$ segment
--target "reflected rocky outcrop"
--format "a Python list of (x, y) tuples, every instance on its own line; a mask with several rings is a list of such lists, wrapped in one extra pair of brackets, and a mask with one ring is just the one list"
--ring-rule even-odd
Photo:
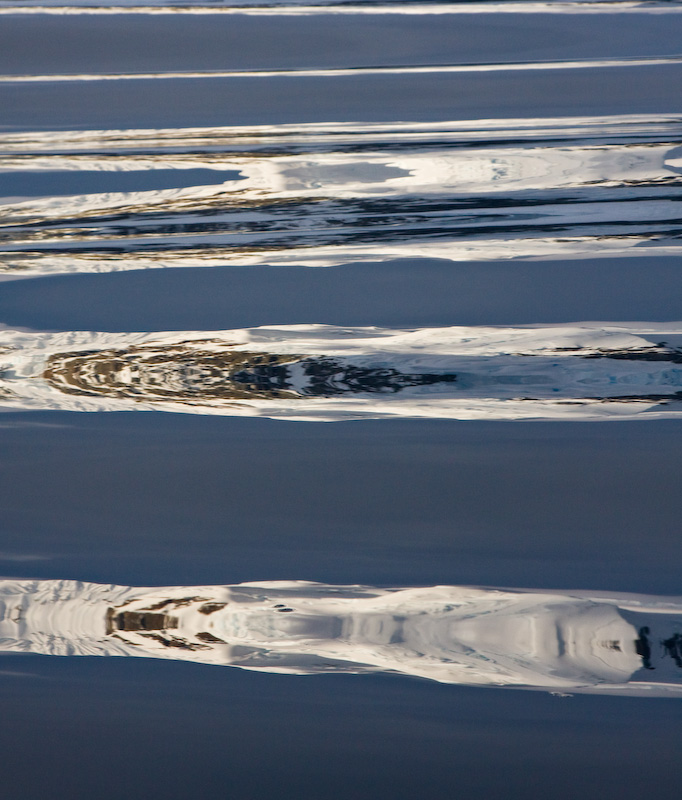
[(51, 385), (69, 394), (124, 398), (170, 399), (179, 402), (187, 400), (228, 400), (262, 398), (330, 397), (346, 394), (394, 393), (409, 387), (455, 382), (456, 375), (445, 373), (422, 373), (406, 374), (390, 367), (376, 368), (355, 366), (340, 359), (230, 350), (218, 352), (203, 351), (195, 343), (189, 344), (132, 347), (126, 350), (56, 354), (49, 357), (42, 377)]
[(204, 343), (200, 342), (153, 345), (88, 352), (57, 353), (48, 358), (42, 377), (52, 386), (68, 394), (117, 398), (145, 398), (168, 399), (176, 401), (227, 400), (255, 398), (278, 398), (295, 395), (288, 390), (288, 367), (294, 358), (275, 354), (228, 350), (214, 352), (200, 349)]
[(0, 134), (0, 271), (14, 275), (53, 272), (95, 272), (154, 267), (247, 264), (339, 265), (353, 261), (429, 257), (457, 260), (634, 254), (636, 246), (646, 246), (649, 255), (679, 253), (680, 125), (680, 116), (619, 116), (562, 119), (453, 121), (438, 123), (359, 123), (164, 130)]
[(599, 593), (534, 591), (448, 586), (382, 589), (364, 586), (335, 586), (297, 581), (281, 581), (218, 586), (138, 588), (60, 580), (0, 580), (0, 652), (169, 658), (279, 673), (310, 674), (323, 672), (396, 673), (469, 686), (501, 686), (562, 692), (616, 693), (655, 696), (682, 695), (682, 598)]
[(676, 324), (602, 324), (552, 326), (423, 328), (419, 329), (345, 328), (321, 325), (294, 325), (207, 332), (112, 334), (76, 332), (53, 334), (0, 330), (0, 404), (7, 407), (93, 411), (116, 410), (158, 410), (257, 416), (304, 420), (338, 420), (358, 418), (424, 417), (458, 419), (595, 419), (676, 416), (682, 412), (682, 325)]

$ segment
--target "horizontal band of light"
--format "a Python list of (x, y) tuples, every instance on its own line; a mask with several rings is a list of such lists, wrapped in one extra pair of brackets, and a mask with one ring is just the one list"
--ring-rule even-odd
[(620, 13), (677, 14), (682, 13), (682, 5), (662, 4), (655, 5), (634, 1), (630, 2), (503, 2), (455, 4), (447, 3), (428, 5), (412, 4), (398, 5), (286, 5), (214, 7), (209, 6), (136, 4), (112, 6), (78, 5), (5, 6), (0, 9), (0, 14), (69, 15), (106, 15), (129, 14), (166, 15), (180, 14), (203, 15), (279, 16), (357, 15), (405, 15), (502, 14), (606, 14)]
[(682, 55), (675, 56), (622, 59), (608, 59), (544, 62), (479, 64), (370, 67), (319, 69), (236, 71), (170, 71), (154, 73), (107, 73), (32, 75), (0, 75), (0, 83), (35, 83), (78, 82), (136, 80), (234, 78), (315, 77), (339, 77), (395, 75), (448, 74), (530, 71), (653, 66), (682, 64)]

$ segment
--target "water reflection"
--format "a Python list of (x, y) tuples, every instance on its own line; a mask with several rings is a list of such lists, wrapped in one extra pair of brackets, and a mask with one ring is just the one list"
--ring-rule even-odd
[(181, 170), (174, 169), (120, 170), (98, 170), (76, 169), (60, 171), (19, 171), (0, 174), (0, 191), (3, 196), (14, 194), (21, 199), (36, 196), (65, 196), (97, 193), (106, 194), (123, 192), (156, 190), (206, 184), (221, 184), (227, 181), (237, 180), (239, 176), (237, 172), (227, 173), (221, 170), (195, 169), (188, 168)]
[(76, 332), (52, 333), (0, 330), (0, 405), (11, 408), (90, 411), (121, 410), (161, 410), (208, 414), (246, 415), (301, 420), (339, 420), (359, 418), (423, 417), (461, 419), (574, 419), (647, 418), (679, 415), (682, 410), (682, 329), (681, 323), (625, 324), (589, 323), (558, 326), (424, 328), (405, 330), (304, 325), (263, 327), (228, 331), (118, 334)]
[[(318, 266), (419, 256), (454, 259), (628, 254), (680, 252), (679, 186), (681, 182), (680, 116), (640, 117), (634, 115), (591, 118), (478, 120), (468, 122), (257, 126), (235, 128), (2, 134), (0, 143), (0, 272), (25, 275), (53, 272), (106, 271), (155, 267), (268, 263)], [(42, 197), (28, 197), (39, 184)]]
[(575, 14), (638, 13), (674, 14), (680, 12), (680, 7), (668, 0), (491, 0), (485, 3), (474, 0), (456, 0), (450, 3), (439, 0), (417, 0), (411, 3), (400, 0), (359, 0), (355, 3), (342, 0), (251, 0), (243, 3), (219, 5), (208, 5), (205, 0), (116, 0), (113, 7), (105, 0), (44, 0), (27, 0), (20, 6), (9, 4), (0, 8), (0, 14), (16, 13), (65, 14), (161, 14), (168, 13), (249, 15), (264, 16), (301, 16), (327, 14), (361, 15), (388, 14), (424, 15), (500, 13), (507, 14)]
[(0, 580), (0, 651), (62, 655), (134, 656), (177, 659), (280, 673), (363, 672), (399, 673), (454, 684), (666, 697), (682, 693), (682, 598), (575, 592), (549, 592), (449, 586), (381, 589), (363, 586), (336, 586), (296, 581), (250, 583), (227, 586), (192, 586), (145, 588), (104, 585), (65, 580)]

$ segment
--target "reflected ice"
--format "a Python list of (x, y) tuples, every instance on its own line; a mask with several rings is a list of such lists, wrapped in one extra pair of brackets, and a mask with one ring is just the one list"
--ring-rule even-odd
[(650, 696), (674, 696), (682, 693), (682, 598), (579, 592), (533, 591), (451, 586), (383, 589), (365, 586), (336, 586), (298, 581), (249, 583), (227, 586), (129, 587), (64, 580), (9, 580), (0, 581), (0, 652), (169, 658), (277, 673), (310, 674), (323, 672), (396, 673), (452, 684)]
[(369, 418), (523, 419), (627, 419), (678, 416), (682, 411), (682, 325), (678, 323), (580, 323), (557, 326), (423, 328), (419, 329), (348, 328), (320, 325), (293, 325), (219, 331), (120, 334), (78, 332), (52, 333), (0, 330), (0, 407), (17, 409), (52, 409), (82, 411), (150, 410), (327, 421)]
[[(0, 250), (0, 274), (22, 276), (55, 272), (97, 272), (156, 267), (267, 264), (337, 265), (354, 261), (422, 257), (446, 258), (450, 260), (617, 255), (680, 253), (679, 186), (682, 181), (681, 118), (674, 115), (660, 118), (635, 116), (430, 123), (288, 125), (166, 131), (118, 131), (0, 134)], [(116, 191), (111, 179), (147, 173), (151, 182), (163, 175), (167, 189)], [(22, 175), (54, 188), (51, 196), (21, 199)], [(64, 197), (63, 176), (68, 173), (71, 184), (100, 173), (100, 183)]]
[(469, 0), (447, 3), (440, 0), (422, 0), (418, 2), (403, 2), (399, 0), (378, 0), (353, 3), (342, 0), (250, 0), (246, 2), (226, 2), (219, 6), (210, 5), (204, 0), (88, 0), (52, 0), (25, 0), (20, 6), (9, 3), (0, 9), (0, 13), (93, 14), (143, 13), (148, 14), (170, 13), (298, 16), (326, 14), (345, 14), (358, 15), (389, 14), (424, 15), (500, 13), (519, 14), (553, 13), (564, 14), (644, 13), (665, 14), (680, 12), (679, 6), (666, 0), (536, 0), (492, 0), (488, 2)]

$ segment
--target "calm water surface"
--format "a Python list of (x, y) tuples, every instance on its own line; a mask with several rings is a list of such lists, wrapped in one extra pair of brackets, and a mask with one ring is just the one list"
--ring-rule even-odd
[(202, 2), (3, 0), (0, 4), (0, 659), (2, 787), (9, 798), (358, 798), (641, 798), (679, 791), (682, 610), (679, 483), (682, 400), (682, 213), (681, 3), (598, 0), (566, 2)]

